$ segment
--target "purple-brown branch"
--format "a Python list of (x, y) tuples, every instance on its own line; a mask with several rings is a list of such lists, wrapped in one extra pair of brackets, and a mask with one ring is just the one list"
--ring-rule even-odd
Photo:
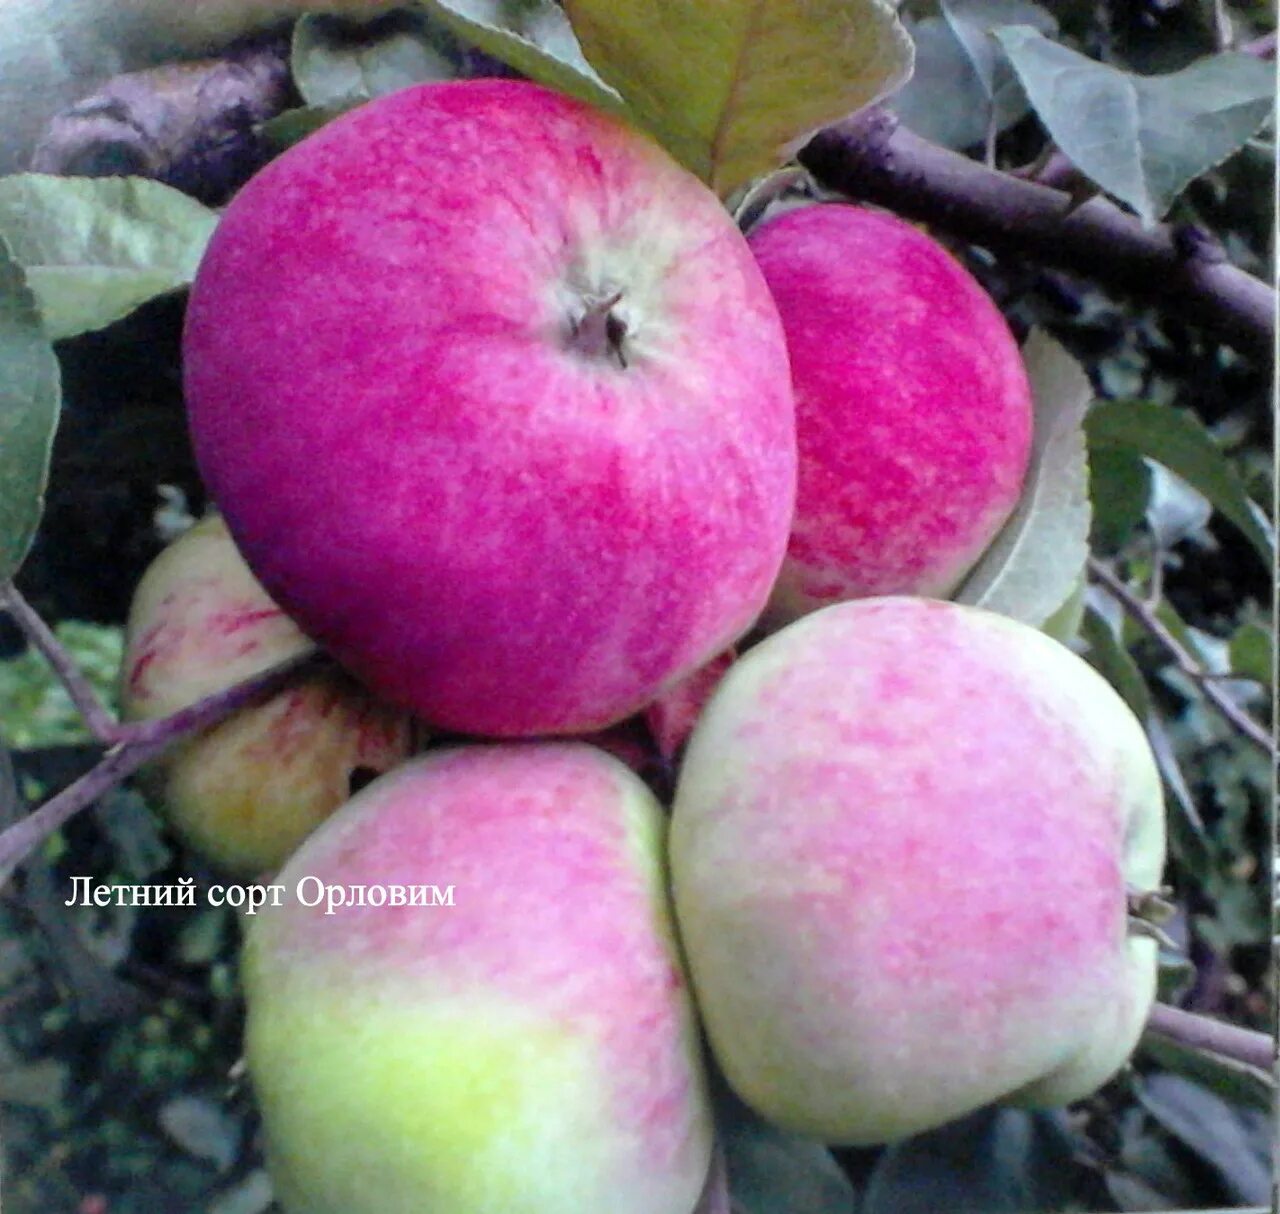
[(289, 683), (302, 670), (321, 660), (315, 652), (305, 653), (275, 666), (265, 672), (163, 718), (117, 727), (115, 743), (93, 769), (0, 834), (0, 887), (6, 883), (18, 865), (31, 856), (44, 841), (79, 812), (89, 807), (118, 784), (181, 739), (217, 724)]
[(1270, 361), (1275, 339), (1275, 294), (1267, 284), (1228, 262), (1218, 244), (1197, 230), (1164, 225), (1148, 228), (1107, 200), (1094, 199), (1073, 210), (1070, 194), (998, 171), (921, 139), (882, 110), (872, 110), (819, 133), (800, 154), (801, 162), (820, 184), (854, 198), (880, 205), (1001, 254), (1024, 257), (1092, 279), (1108, 289), (1175, 314), (1242, 352)]
[(0, 586), (0, 610), (10, 615), (28, 640), (43, 656), (62, 683), (89, 730), (98, 740), (110, 744), (115, 742), (120, 728), (115, 718), (102, 703), (74, 660), (60, 643), (50, 628), (13, 585)]
[(1276, 1060), (1276, 1041), (1272, 1036), (1157, 1002), (1153, 1007), (1146, 1024), (1146, 1032), (1161, 1036), (1188, 1047), (1203, 1050), (1259, 1069), (1271, 1075), (1274, 1071)]

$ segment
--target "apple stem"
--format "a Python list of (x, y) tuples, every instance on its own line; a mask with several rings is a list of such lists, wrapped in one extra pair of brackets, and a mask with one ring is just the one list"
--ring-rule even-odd
[(621, 301), (623, 293), (618, 291), (604, 299), (589, 301), (585, 312), (571, 323), (569, 346), (584, 356), (590, 358), (615, 358), (621, 367), (626, 368), (627, 364), (623, 344), (627, 331), (626, 323), (612, 310)]

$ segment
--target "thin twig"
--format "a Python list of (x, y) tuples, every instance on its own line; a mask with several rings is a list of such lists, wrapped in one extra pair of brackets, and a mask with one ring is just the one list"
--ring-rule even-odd
[(1153, 609), (1128, 587), (1106, 563), (1095, 557), (1090, 557), (1088, 563), (1089, 574), (1104, 587), (1136, 623), (1164, 648), (1182, 672), (1197, 683), (1204, 695), (1231, 725), (1248, 741), (1269, 757), (1274, 755), (1273, 741), (1267, 730), (1242, 709), (1181, 643), (1158, 617)]
[(1274, 59), (1277, 51), (1277, 31), (1273, 31), (1243, 44), (1236, 48), (1239, 52), (1261, 59)]
[(120, 728), (119, 723), (102, 702), (74, 660), (62, 645), (54, 633), (13, 584), (9, 583), (0, 588), (0, 608), (11, 616), (31, 644), (41, 653), (62, 683), (93, 736), (111, 745), (117, 740)]
[(1158, 1003), (1153, 1006), (1146, 1023), (1146, 1030), (1188, 1047), (1207, 1051), (1272, 1073), (1276, 1063), (1276, 1040), (1270, 1035), (1163, 1004)]
[(6, 883), (17, 866), (30, 856), (46, 839), (79, 812), (96, 802), (101, 796), (182, 738), (219, 723), (245, 707), (281, 689), (301, 671), (320, 660), (314, 651), (293, 658), (239, 684), (201, 700), (169, 716), (119, 727), (119, 740), (90, 771), (14, 825), (0, 832), (0, 886)]
[(1097, 197), (1073, 208), (1070, 194), (990, 168), (914, 135), (883, 110), (873, 109), (819, 133), (800, 154), (800, 161), (822, 185), (848, 196), (886, 207), (909, 219), (924, 222), (997, 253), (1026, 258), (1088, 277), (1110, 290), (1126, 295), (1199, 326), (1211, 336), (1270, 364), (1275, 330), (1275, 294), (1268, 284), (1229, 263), (1216, 243), (1193, 239), (1196, 231), (1162, 224), (1145, 229), (1138, 219)]

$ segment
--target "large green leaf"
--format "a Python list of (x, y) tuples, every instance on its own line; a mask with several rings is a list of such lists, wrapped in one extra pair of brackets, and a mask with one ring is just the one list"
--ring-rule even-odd
[(141, 178), (67, 178), (30, 173), (0, 178), (0, 237), (6, 239), (36, 298), (49, 338), (56, 340), (103, 327), (123, 317), (148, 300), (190, 284), (218, 217), (215, 212), (169, 186)]
[(461, 39), (516, 69), (530, 78), (606, 110), (621, 112), (624, 107), (616, 92), (606, 84), (587, 61), (562, 8), (552, 0), (419, 0), (420, 6)]
[(1151, 223), (1163, 216), (1186, 185), (1236, 152), (1256, 133), (1272, 111), (1275, 91), (1274, 66), (1247, 55), (1227, 53), (1204, 58), (1175, 73), (1145, 77), (1094, 61), (1026, 26), (1010, 26), (996, 32), (1032, 104), (1054, 141), (1082, 172)]
[(308, 107), (340, 108), (360, 103), (417, 83), (452, 79), (457, 74), (456, 65), (438, 44), (425, 14), (408, 12), (365, 26), (355, 26), (320, 15), (305, 15), (294, 26), (290, 66), (299, 92)]
[(25, 558), (40, 521), (52, 447), (60, 410), (60, 379), (58, 363), (21, 269), (0, 235), (0, 583), (11, 579)]
[(1090, 513), (1083, 420), (1093, 392), (1084, 371), (1064, 349), (1038, 329), (1030, 335), (1023, 352), (1035, 401), (1035, 434), (1031, 464), (1021, 502), (955, 597), (960, 602), (980, 606), (1039, 627), (1059, 610), (1078, 586), (1087, 556)]
[(909, 78), (913, 47), (888, 0), (810, 0), (802, 5), (783, 0), (664, 0), (656, 4), (619, 3), (615, 0), (566, 0), (565, 6), (588, 59), (630, 106), (636, 118), (685, 164), (724, 197), (791, 155), (814, 131), (886, 96)]
[(1242, 531), (1269, 567), (1274, 557), (1275, 539), (1273, 527), (1250, 498), (1241, 478), (1201, 423), (1192, 414), (1144, 401), (1109, 401), (1094, 408), (1087, 419), (1086, 428), (1091, 446), (1128, 448), (1159, 463), (1189, 483)]

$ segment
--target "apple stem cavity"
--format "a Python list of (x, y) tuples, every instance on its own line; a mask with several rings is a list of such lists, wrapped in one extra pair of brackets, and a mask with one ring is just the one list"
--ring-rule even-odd
[(628, 363), (624, 343), (628, 333), (627, 323), (613, 310), (623, 297), (622, 290), (602, 299), (589, 299), (584, 314), (570, 321), (569, 348), (589, 359), (615, 359), (622, 369), (627, 369)]

